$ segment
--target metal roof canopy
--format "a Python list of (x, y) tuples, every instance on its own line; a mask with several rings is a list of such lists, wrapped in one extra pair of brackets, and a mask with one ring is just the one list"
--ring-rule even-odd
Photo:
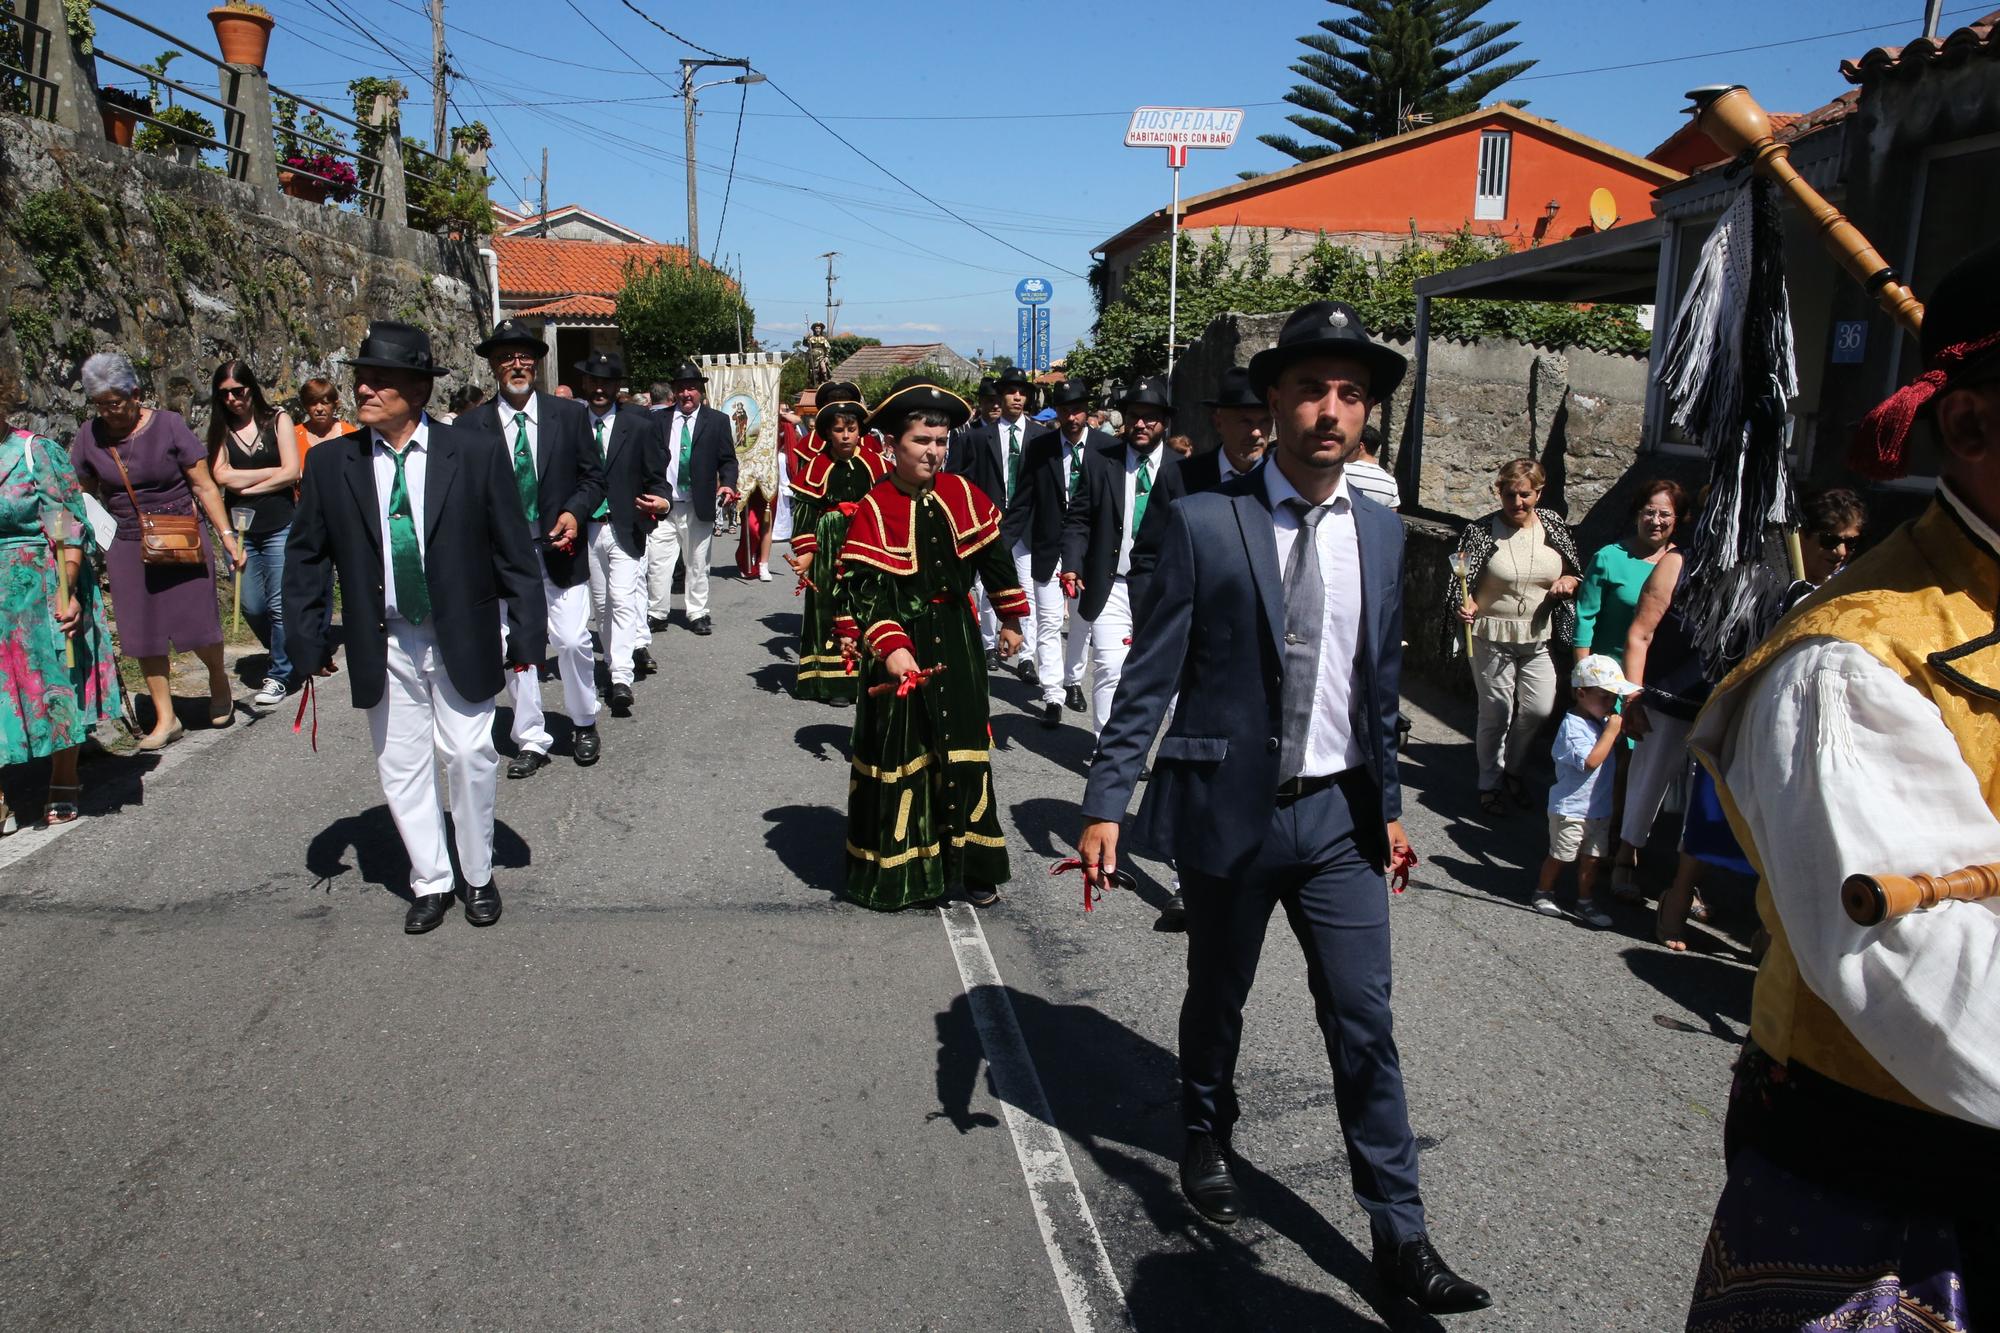
[(1533, 248), (1421, 278), (1414, 286), (1417, 296), (1561, 302), (1610, 302), (1651, 303), (1655, 297), (1660, 249), (1669, 224), (1656, 218), (1561, 242)]

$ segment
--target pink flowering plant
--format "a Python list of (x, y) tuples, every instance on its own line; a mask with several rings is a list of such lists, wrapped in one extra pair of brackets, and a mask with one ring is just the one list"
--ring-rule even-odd
[(282, 168), (289, 171), (309, 173), (322, 179), (328, 186), (328, 197), (337, 202), (344, 203), (354, 198), (358, 187), (358, 175), (353, 165), (327, 152), (308, 153), (302, 151), (289, 154), (281, 160)]

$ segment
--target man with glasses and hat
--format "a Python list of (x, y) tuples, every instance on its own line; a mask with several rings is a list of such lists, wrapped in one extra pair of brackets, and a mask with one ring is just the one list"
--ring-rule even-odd
[[(585, 411), (576, 403), (538, 392), (534, 387), (547, 344), (525, 324), (508, 318), (474, 349), (488, 361), (500, 390), (495, 398), (461, 415), (455, 424), (496, 439), (509, 457), (520, 502), (543, 565), (549, 647), (554, 651), (573, 734), (573, 756), (579, 767), (595, 764), (602, 750), (596, 728), (597, 697), (589, 631), (590, 612), (589, 563), (584, 526), (603, 501), (604, 487), (598, 452), (591, 440)], [(538, 671), (514, 675), (508, 682), (513, 711), (512, 736), (518, 750), (507, 771), (510, 778), (529, 777), (548, 763), (553, 739), (546, 725)]]
[(300, 502), (287, 542), (284, 593), (288, 645), (301, 672), (322, 677), (336, 672), (331, 616), (332, 573), (338, 571), (351, 698), (366, 713), (383, 792), (412, 866), (407, 931), (420, 934), (439, 925), (451, 904), (455, 881), (436, 782), (436, 756), (443, 754), (468, 922), (489, 926), (502, 912), (491, 861), (499, 763), (492, 736), (495, 700), (507, 683), (507, 667), (530, 674), (545, 655), (545, 582), (507, 451), (479, 432), (431, 421), (424, 411), (439, 375), (427, 333), (404, 323), (376, 321), (353, 358), (358, 430), (320, 444), (308, 453)]
[[(1080, 380), (1066, 379), (1053, 387), (1050, 404), (1058, 428), (1034, 436), (1024, 451), (1019, 480), (1002, 522), (1002, 536), (1011, 552), (1024, 587), (1030, 590), (1033, 617), (1023, 630), (1033, 630), (1028, 645), (1040, 684), (1044, 726), (1059, 727), (1065, 701), (1074, 711), (1084, 711), (1082, 680), (1088, 634), (1084, 622), (1071, 616), (1076, 602), (1066, 596), (1060, 578), (1064, 522), (1072, 494), (1082, 486), (1086, 455), (1094, 449), (1117, 448), (1115, 438), (1089, 428), (1091, 386)], [(1067, 647), (1063, 644), (1066, 617), (1071, 624)]]
[(726, 505), (736, 503), (737, 460), (731, 423), (724, 414), (704, 404), (706, 376), (694, 362), (681, 364), (672, 381), (672, 406), (661, 412), (666, 430), (667, 482), (671, 489), (671, 519), (656, 526), (648, 545), (648, 578), (651, 620), (663, 626), (671, 613), (672, 575), (677, 560), (683, 565), (684, 610), (689, 630), (701, 636), (713, 633), (708, 609), (710, 552), (719, 500)]
[(1247, 369), (1234, 367), (1225, 371), (1217, 398), (1203, 401), (1210, 411), (1210, 425), (1221, 443), (1217, 450), (1197, 454), (1183, 465), (1182, 474), (1189, 495), (1214, 489), (1230, 478), (1250, 472), (1262, 460), (1271, 436), (1270, 407), (1252, 390)]
[(1064, 525), (1062, 579), (1065, 595), (1077, 599), (1077, 610), (1088, 627), (1093, 732), (1100, 732), (1109, 713), (1127, 654), (1135, 641), (1135, 627), (1172, 503), (1186, 495), (1179, 457), (1163, 447), (1172, 412), (1171, 390), (1163, 376), (1140, 379), (1118, 402), (1126, 423), (1124, 438), (1086, 451), (1082, 487), (1072, 489)]
[(603, 647), (609, 680), (608, 702), (615, 717), (628, 716), (634, 704), (633, 686), (639, 673), (651, 674), (655, 669), (647, 641), (646, 553), (652, 532), (672, 508), (667, 496), (665, 443), (659, 416), (646, 407), (618, 407), (608, 396), (624, 368), (618, 354), (599, 351), (579, 364), (593, 443), (603, 460), (606, 498), (593, 516), (590, 529), (592, 611)]
[(1351, 491), (1342, 477), (1370, 408), (1392, 392), (1405, 373), (1405, 358), (1371, 339), (1352, 307), (1322, 300), (1293, 311), (1274, 345), (1250, 361), (1250, 387), (1271, 405), (1275, 438), (1264, 466), (1171, 506), (1138, 636), (1088, 778), (1078, 854), (1094, 884), (1116, 870), (1120, 826), (1170, 699), (1179, 693), (1173, 721), (1157, 752), (1135, 835), (1175, 858), (1184, 890), (1189, 979), (1179, 1024), (1185, 1146), (1179, 1174), (1183, 1192), (1200, 1215), (1221, 1226), (1239, 1221), (1248, 1205), (1231, 1170), (1243, 1012), (1272, 912), (1280, 903), (1305, 954), (1308, 981), (1333, 1073), (1336, 1104), (1356, 1196), (1370, 1219), (1377, 1275), (1384, 1287), (1434, 1313), (1485, 1308), (1489, 1294), (1450, 1271), (1430, 1241), (1418, 1184), (1418, 1159), (1391, 1022), (1388, 863), (1407, 857), (1394, 736), (1401, 663), (1403, 529), (1395, 514)]

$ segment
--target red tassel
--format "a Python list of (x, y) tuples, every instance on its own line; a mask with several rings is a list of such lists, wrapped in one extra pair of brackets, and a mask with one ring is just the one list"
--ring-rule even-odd
[(1848, 467), (1861, 476), (1877, 481), (1900, 478), (1907, 472), (1907, 439), (1920, 412), (1934, 397), (1950, 388), (1951, 373), (1976, 355), (2000, 345), (2000, 332), (1974, 340), (1948, 345), (1932, 356), (1929, 368), (1915, 380), (1895, 392), (1869, 412), (1858, 425), (1847, 458)]
[(310, 738), (313, 751), (317, 753), (317, 715), (316, 692), (313, 677), (307, 676), (301, 694), (300, 702), (292, 730), (297, 735), (302, 728), (308, 704), (312, 710), (312, 722)]

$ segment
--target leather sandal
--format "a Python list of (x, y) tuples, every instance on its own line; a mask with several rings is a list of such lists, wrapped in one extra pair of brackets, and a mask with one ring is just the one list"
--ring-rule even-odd
[[(81, 784), (58, 785), (52, 783), (48, 789), (48, 799), (45, 805), (44, 817), (47, 824), (53, 826), (74, 822), (80, 817), (79, 802), (82, 789)], [(10, 814), (7, 822), (13, 822)]]

